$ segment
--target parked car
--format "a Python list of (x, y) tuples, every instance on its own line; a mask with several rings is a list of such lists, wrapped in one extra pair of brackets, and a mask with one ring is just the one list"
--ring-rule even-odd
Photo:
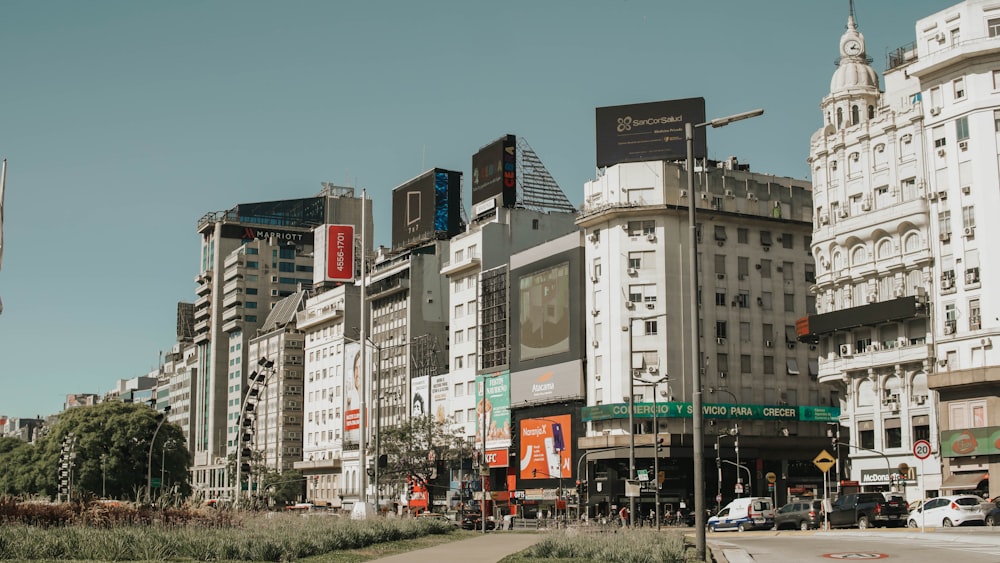
[(1000, 525), (1000, 500), (994, 500), (991, 508), (985, 513), (984, 520), (985, 524), (989, 526), (995, 526)]
[(707, 530), (711, 532), (730, 530), (736, 530), (740, 532), (757, 529), (771, 529), (774, 524), (775, 513), (770, 497), (747, 497), (735, 499), (728, 504), (717, 514), (709, 518), (707, 524)]
[(822, 500), (815, 499), (791, 502), (783, 506), (775, 512), (775, 529), (792, 528), (803, 530), (817, 529), (822, 526), (823, 519)]
[(914, 528), (923, 526), (938, 527), (947, 527), (967, 525), (983, 525), (985, 521), (985, 515), (981, 505), (982, 498), (972, 495), (956, 495), (952, 496), (945, 496), (927, 500), (924, 504), (909, 515), (908, 523), (909, 527)]
[(895, 498), (888, 501), (882, 493), (874, 492), (868, 492), (843, 495), (834, 501), (827, 516), (828, 521), (831, 527), (857, 527), (862, 530), (872, 527), (878, 527), (882, 526), (891, 527), (904, 526), (907, 521), (907, 508), (906, 503)]
[[(467, 515), (462, 521), (461, 528), (464, 530), (482, 530), (482, 521), (479, 515)], [(488, 518), (486, 521), (486, 531), (494, 530), (496, 525), (493, 520)]]

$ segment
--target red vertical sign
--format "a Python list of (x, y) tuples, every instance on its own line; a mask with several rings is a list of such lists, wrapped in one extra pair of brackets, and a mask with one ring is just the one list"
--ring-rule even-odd
[(327, 249), (326, 278), (330, 281), (353, 281), (354, 277), (354, 225), (328, 225), (326, 245)]

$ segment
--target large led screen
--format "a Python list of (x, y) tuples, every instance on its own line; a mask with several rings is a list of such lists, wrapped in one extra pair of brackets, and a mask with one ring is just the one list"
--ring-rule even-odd
[(569, 262), (563, 262), (551, 267), (522, 276), (518, 280), (520, 340), (520, 360), (523, 361), (568, 352), (570, 348), (570, 319)]
[(503, 193), (502, 205), (506, 207), (513, 207), (516, 203), (516, 137), (512, 135), (506, 135), (484, 147), (472, 157), (472, 203), (473, 207), (478, 203)]
[[(677, 160), (686, 158), (685, 123), (699, 124), (705, 121), (705, 98), (684, 99), (596, 108), (596, 159), (598, 167), (611, 166), (620, 163), (659, 160)], [(704, 128), (697, 128), (694, 132), (693, 149), (695, 158), (704, 158), (707, 152)]]
[(461, 173), (440, 169), (433, 169), (398, 187), (393, 190), (393, 221), (392, 242), (394, 247), (401, 247), (437, 238), (449, 238), (461, 232), (462, 225), (461, 212)]
[(572, 477), (572, 428), (570, 415), (559, 415), (543, 418), (530, 418), (522, 420), (518, 423), (520, 434), (519, 478), (523, 480), (532, 479), (566, 479)]

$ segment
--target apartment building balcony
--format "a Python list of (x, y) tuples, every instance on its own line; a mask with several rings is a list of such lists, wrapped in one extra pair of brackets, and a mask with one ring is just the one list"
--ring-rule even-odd
[(401, 276), (392, 276), (373, 283), (368, 286), (367, 293), (368, 300), (383, 298), (393, 294), (410, 290), (410, 280)]
[(940, 42), (941, 47), (934, 51), (921, 54), (906, 70), (911, 77), (924, 78), (943, 69), (970, 62), (981, 57), (995, 56), (1000, 53), (1000, 38), (992, 37), (980, 37), (963, 40), (955, 44), (948, 44), (948, 38), (942, 34)]
[(201, 344), (209, 342), (211, 336), (210, 331), (206, 330), (203, 332), (196, 332), (193, 338), (193, 344)]
[(194, 313), (194, 320), (197, 321), (205, 320), (209, 318), (212, 310), (210, 297), (205, 297), (197, 300), (195, 304)]
[(205, 272), (195, 277), (195, 281), (198, 285), (196, 288), (196, 295), (201, 296), (210, 294), (212, 287), (212, 272)]
[(243, 299), (243, 295), (242, 291), (236, 291), (232, 293), (226, 294), (223, 300), (223, 307), (227, 309), (238, 306), (242, 305)]
[(194, 328), (195, 333), (197, 334), (210, 332), (210, 318), (206, 318), (203, 320), (201, 320), (195, 323)]
[(296, 314), (297, 325), (300, 330), (307, 330), (316, 325), (322, 324), (343, 317), (344, 313), (343, 303), (337, 303), (335, 304), (327, 304), (319, 308), (311, 308), (306, 310), (300, 311)]
[(243, 317), (239, 315), (227, 321), (224, 321), (222, 328), (224, 332), (230, 332), (242, 329), (242, 325)]
[(240, 264), (232, 267), (227, 267), (224, 272), (224, 282), (228, 282), (235, 279), (241, 279), (245, 278), (247, 268), (244, 264)]
[(477, 269), (481, 268), (481, 260), (479, 256), (469, 256), (460, 260), (444, 262), (440, 273), (445, 276), (450, 276), (468, 271), (473, 269)]

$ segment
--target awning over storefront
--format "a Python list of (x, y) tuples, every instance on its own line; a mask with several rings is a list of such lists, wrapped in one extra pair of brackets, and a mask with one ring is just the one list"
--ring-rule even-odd
[(945, 479), (940, 489), (945, 490), (951, 490), (974, 489), (978, 486), (981, 481), (989, 477), (988, 473), (978, 472), (973, 473), (953, 474)]

